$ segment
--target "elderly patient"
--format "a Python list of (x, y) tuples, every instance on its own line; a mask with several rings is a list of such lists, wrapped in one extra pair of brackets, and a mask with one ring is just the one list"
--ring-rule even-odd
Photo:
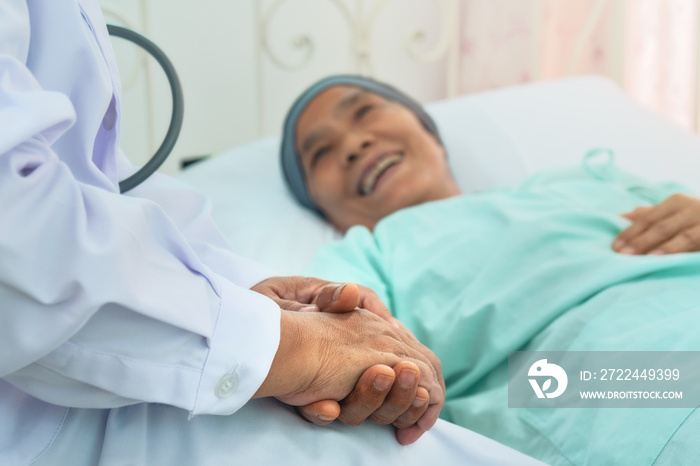
[(514, 187), (464, 196), (451, 175), (445, 150), (433, 121), (413, 100), (381, 82), (352, 76), (333, 76), (314, 85), (299, 98), (287, 116), (281, 159), (288, 184), (300, 203), (322, 215), (346, 236), (320, 250), (308, 273), (335, 280), (356, 281), (374, 289), (396, 317), (441, 358), (447, 388), (447, 402), (441, 416), (552, 464), (699, 464), (700, 417), (694, 409), (516, 409), (507, 407), (507, 359), (509, 351), (579, 351), (700, 350), (700, 254), (695, 254), (700, 222), (698, 200), (678, 193), (678, 185), (654, 185), (617, 170), (611, 160), (601, 165), (587, 158), (581, 167), (539, 174)]

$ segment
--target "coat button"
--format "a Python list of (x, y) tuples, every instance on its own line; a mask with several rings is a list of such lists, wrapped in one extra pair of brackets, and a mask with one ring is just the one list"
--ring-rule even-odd
[(221, 398), (225, 398), (230, 396), (234, 393), (238, 386), (238, 377), (233, 374), (227, 374), (220, 379), (217, 384), (215, 388), (215, 393), (216, 397)]

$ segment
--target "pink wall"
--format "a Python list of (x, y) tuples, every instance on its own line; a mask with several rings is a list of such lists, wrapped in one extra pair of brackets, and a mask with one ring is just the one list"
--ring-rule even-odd
[(699, 80), (697, 75), (699, 47), (697, 27), (700, 18), (696, 0), (460, 0), (460, 93), (470, 93), (520, 83), (584, 74), (602, 74), (616, 79), (625, 90), (639, 102), (664, 114), (685, 127), (698, 129), (697, 117)]

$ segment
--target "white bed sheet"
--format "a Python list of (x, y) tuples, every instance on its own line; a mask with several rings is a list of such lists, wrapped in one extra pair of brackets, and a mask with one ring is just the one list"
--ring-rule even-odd
[[(232, 416), (196, 416), (189, 421), (185, 410), (157, 404), (140, 404), (112, 410), (106, 419), (107, 411), (84, 409), (71, 410), (52, 448), (36, 462), (34, 466), (52, 466), (65, 463), (66, 458), (74, 459), (74, 464), (99, 464), (103, 466), (120, 466), (127, 464), (158, 466), (185, 465), (210, 466), (235, 465), (282, 465), (297, 466), (320, 465), (349, 466), (423, 466), (431, 464), (450, 466), (546, 466), (539, 461), (526, 456), (485, 437), (441, 420), (417, 442), (408, 446), (400, 446), (395, 440), (393, 427), (366, 422), (360, 429), (337, 422), (324, 427), (315, 426), (299, 417), (291, 408), (271, 399), (251, 401)], [(105, 423), (108, 427), (105, 438), (94, 438), (105, 430)]]
[[(427, 107), (439, 126), (457, 182), (466, 193), (515, 183), (538, 171), (555, 166), (577, 164), (590, 148), (605, 147), (613, 150), (619, 167), (654, 181), (677, 181), (700, 193), (700, 139), (694, 134), (632, 101), (610, 80), (595, 75), (521, 86), (458, 98), (433, 104)], [(331, 227), (293, 202), (284, 184), (278, 163), (279, 138), (271, 137), (224, 152), (183, 172), (180, 179), (204, 192), (212, 201), (214, 218), (239, 253), (264, 264), (281, 274), (299, 274), (321, 244), (339, 236)]]

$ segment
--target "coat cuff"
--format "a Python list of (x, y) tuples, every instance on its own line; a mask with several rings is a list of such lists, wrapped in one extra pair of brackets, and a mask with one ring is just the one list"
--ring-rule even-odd
[(266, 378), (279, 345), (281, 310), (275, 302), (260, 294), (223, 281), (220, 291), (221, 295), (220, 307), (213, 334), (208, 343), (210, 349), (204, 367), (194, 407), (190, 415), (205, 414), (231, 414), (241, 408), (255, 393)]

